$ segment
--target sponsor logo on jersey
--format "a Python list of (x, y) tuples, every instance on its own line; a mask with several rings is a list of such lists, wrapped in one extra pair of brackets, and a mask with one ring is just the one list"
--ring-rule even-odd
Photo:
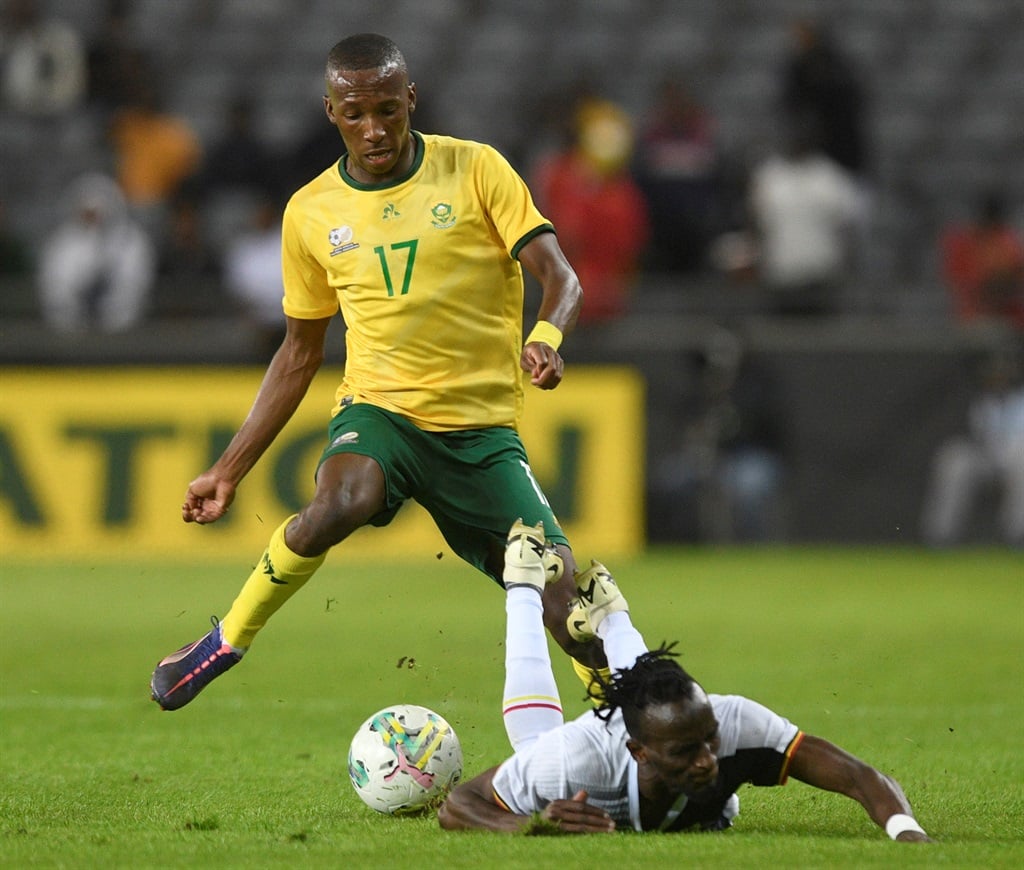
[(358, 243), (353, 242), (353, 231), (351, 227), (347, 226), (331, 229), (328, 234), (328, 240), (332, 248), (330, 255), (332, 257), (345, 252), (359, 247)]
[(359, 433), (355, 431), (351, 431), (342, 434), (333, 440), (330, 446), (333, 447), (345, 444), (351, 444), (358, 443), (359, 437)]

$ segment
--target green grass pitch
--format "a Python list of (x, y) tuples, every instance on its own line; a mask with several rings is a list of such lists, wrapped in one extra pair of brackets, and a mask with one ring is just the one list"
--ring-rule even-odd
[[(780, 789), (742, 789), (738, 824), (726, 834), (538, 838), (442, 833), (433, 817), (394, 818), (375, 815), (358, 801), (347, 781), (345, 761), (349, 736), (366, 716), (387, 703), (408, 702), (434, 707), (453, 723), (463, 743), (467, 776), (501, 760), (507, 752), (501, 717), (503, 601), (499, 590), (464, 564), (429, 554), (391, 565), (352, 564), (339, 547), (317, 577), (271, 621), (245, 661), (182, 711), (163, 714), (148, 698), (148, 674), (159, 657), (205, 632), (209, 615), (225, 613), (249, 566), (216, 564), (5, 564), (0, 584), (0, 865), (4, 867), (499, 867), (635, 866), (639, 867), (876, 866), (1024, 867), (1024, 556), (1006, 551), (925, 552), (911, 549), (659, 550), (612, 567), (649, 644), (678, 639), (684, 663), (710, 691), (745, 693), (897, 777), (925, 826), (939, 842), (929, 846), (891, 843), (850, 800), (793, 782)], [(584, 709), (581, 686), (557, 649), (554, 659), (567, 714)]]

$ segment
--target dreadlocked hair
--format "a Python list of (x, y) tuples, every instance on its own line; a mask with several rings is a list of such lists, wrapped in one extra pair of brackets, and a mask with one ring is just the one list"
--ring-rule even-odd
[(661, 646), (638, 657), (632, 667), (616, 670), (608, 680), (596, 673), (589, 692), (591, 696), (602, 700), (601, 706), (595, 711), (595, 715), (607, 722), (617, 709), (621, 709), (625, 726), (630, 734), (636, 734), (639, 716), (645, 708), (652, 705), (693, 699), (696, 682), (677, 661), (678, 655), (674, 650), (675, 642)]

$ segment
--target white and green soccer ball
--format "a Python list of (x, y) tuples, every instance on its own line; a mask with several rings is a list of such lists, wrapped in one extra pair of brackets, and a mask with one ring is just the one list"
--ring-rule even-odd
[(462, 773), (463, 756), (459, 739), (449, 723), (436, 712), (418, 705), (400, 704), (384, 708), (367, 719), (354, 734), (349, 751), (348, 764), (350, 780), (358, 796), (372, 809), (385, 814), (415, 813), (436, 805), (459, 780)]

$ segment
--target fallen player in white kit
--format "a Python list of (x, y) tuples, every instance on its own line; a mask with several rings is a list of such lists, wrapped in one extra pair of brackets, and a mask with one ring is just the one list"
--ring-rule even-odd
[(740, 696), (709, 695), (678, 664), (669, 646), (650, 652), (630, 619), (625, 599), (604, 567), (595, 562), (577, 578), (580, 601), (569, 617), (569, 632), (601, 638), (613, 676), (593, 686), (602, 706), (565, 723), (547, 648), (541, 600), (550, 548), (545, 551), (543, 529), (515, 524), (506, 551), (506, 675), (503, 710), (505, 727), (515, 753), (509, 759), (456, 787), (438, 811), (439, 825), (448, 830), (479, 829), (510, 832), (608, 833), (624, 826), (639, 831), (721, 830), (729, 827), (738, 810), (737, 789), (745, 783), (761, 786), (782, 785), (791, 777), (821, 789), (842, 793), (859, 802), (893, 840), (929, 842), (898, 783), (828, 741), (809, 735), (758, 703)]

